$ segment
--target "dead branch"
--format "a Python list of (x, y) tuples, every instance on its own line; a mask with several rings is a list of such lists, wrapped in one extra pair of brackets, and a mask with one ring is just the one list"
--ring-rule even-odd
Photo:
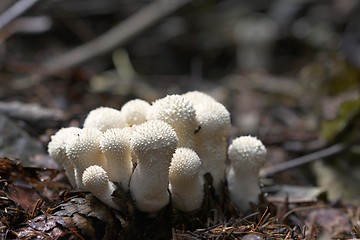
[(100, 55), (107, 53), (119, 46), (127, 42), (138, 34), (147, 29), (163, 18), (182, 7), (191, 2), (193, 0), (158, 0), (146, 6), (134, 14), (124, 21), (115, 26), (111, 29), (93, 40), (52, 59), (44, 62), (41, 69), (37, 74), (43, 77), (54, 74), (81, 64)]
[(58, 122), (63, 121), (66, 117), (65, 113), (61, 110), (46, 108), (42, 107), (36, 104), (27, 104), (19, 102), (0, 102), (0, 113), (8, 116), (12, 118), (26, 121), (34, 123), (39, 123), (45, 124), (43, 123)]
[(23, 14), (32, 7), (40, 1), (41, 0), (21, 0), (14, 3), (14, 4), (3, 13), (0, 16), (0, 30), (7, 26), (8, 25), (17, 18)]
[(349, 146), (339, 143), (327, 148), (318, 151), (289, 161), (285, 162), (263, 170), (260, 175), (263, 177), (268, 177), (272, 176), (277, 173), (293, 168), (309, 163), (316, 160), (331, 156), (337, 154), (346, 150)]

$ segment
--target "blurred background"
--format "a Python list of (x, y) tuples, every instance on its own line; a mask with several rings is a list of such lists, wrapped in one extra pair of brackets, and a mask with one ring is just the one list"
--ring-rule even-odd
[(225, 105), (231, 114), (233, 126), (231, 137), (251, 134), (261, 139), (268, 148), (269, 154), (265, 170), (270, 172), (274, 166), (304, 155), (338, 145), (340, 150), (330, 154), (325, 158), (314, 156), (310, 163), (272, 174), (272, 182), (324, 188), (332, 200), (343, 199), (356, 202), (360, 195), (359, 132), (360, 100), (359, 96), (360, 64), (360, 5), (358, 0), (322, 0), (318, 1), (302, 0), (168, 0), (164, 1), (126, 0), (1, 0), (0, 5), (0, 155), (18, 159), (30, 166), (56, 167), (46, 155), (46, 147), (50, 137), (59, 128), (69, 126), (80, 126), (88, 111), (99, 106), (109, 106), (119, 109), (128, 100), (138, 98), (151, 102), (168, 94), (181, 93), (192, 90), (204, 91)]

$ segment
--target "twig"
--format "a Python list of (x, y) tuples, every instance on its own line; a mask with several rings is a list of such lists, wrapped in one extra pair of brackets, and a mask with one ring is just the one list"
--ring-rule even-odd
[(17, 18), (23, 14), (41, 0), (19, 0), (5, 11), (4, 13), (0, 15), (0, 30), (7, 26), (9, 24)]
[(138, 34), (147, 29), (166, 16), (191, 2), (193, 0), (158, 0), (148, 5), (111, 29), (93, 40), (80, 46), (44, 63), (41, 70), (37, 73), (41, 76), (46, 76), (66, 70), (81, 64), (100, 55), (107, 53), (128, 41)]
[(8, 116), (14, 119), (18, 119), (33, 123), (41, 124), (43, 125), (61, 122), (66, 119), (66, 115), (63, 111), (55, 109), (45, 108), (40, 106), (36, 104), (29, 104), (18, 102), (4, 102), (0, 101), (0, 114)]
[(348, 145), (340, 144), (335, 144), (335, 145), (304, 156), (285, 162), (263, 170), (260, 175), (263, 177), (268, 177), (272, 176), (277, 173), (296, 167), (309, 163), (316, 160), (334, 155), (344, 151), (345, 150), (349, 147)]

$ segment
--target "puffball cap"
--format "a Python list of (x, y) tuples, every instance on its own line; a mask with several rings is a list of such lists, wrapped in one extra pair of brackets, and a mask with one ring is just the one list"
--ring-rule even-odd
[(130, 154), (131, 151), (130, 146), (131, 130), (127, 128), (111, 128), (113, 129), (109, 129), (104, 132), (100, 142), (100, 146), (101, 150), (103, 153), (112, 154), (114, 158), (119, 157)]
[(207, 94), (203, 92), (197, 91), (190, 91), (183, 94), (181, 95), (183, 96), (187, 99), (191, 101), (193, 103), (197, 103), (201, 104), (205, 102), (203, 101), (217, 101), (214, 98)]
[(146, 121), (146, 118), (147, 112), (151, 105), (147, 102), (145, 100), (137, 99), (133, 99), (124, 104), (120, 110), (123, 115), (125, 119), (125, 120), (129, 126), (136, 125), (140, 124)]
[[(168, 124), (163, 121), (157, 120), (150, 120), (142, 124), (136, 126), (132, 134), (131, 141), (131, 145), (136, 155), (144, 156), (146, 158), (147, 153), (153, 150), (168, 149), (174, 152), (178, 142), (178, 138), (173, 128)], [(161, 153), (161, 151), (158, 152)]]
[(92, 192), (93, 191), (99, 188), (101, 189), (109, 187), (108, 186), (109, 179), (106, 171), (100, 166), (96, 165), (92, 165), (85, 169), (82, 176), (82, 181), (84, 185), (85, 189), (86, 189)]
[(175, 94), (173, 95), (167, 95), (166, 97), (159, 99), (154, 102), (149, 110), (148, 115), (148, 119), (156, 119), (164, 121), (172, 126), (177, 125), (180, 129), (183, 125), (185, 129), (190, 121), (195, 121), (196, 112), (192, 104), (186, 99), (180, 95)]
[(74, 127), (68, 127), (66, 128), (62, 128), (58, 131), (54, 134), (56, 135), (51, 136), (51, 140), (48, 145), (48, 152), (51, 157), (59, 164), (63, 164), (64, 161), (67, 161), (66, 151), (66, 147), (65, 146), (67, 142), (77, 136), (77, 135), (81, 130), (80, 128)]
[(198, 120), (203, 128), (205, 128), (212, 132), (216, 133), (217, 134), (226, 134), (230, 131), (231, 125), (230, 113), (227, 110), (223, 105), (219, 103), (209, 102), (205, 102), (203, 107), (199, 108)]
[(209, 131), (219, 134), (219, 131), (224, 133), (220, 134), (226, 134), (230, 130), (231, 124), (231, 120), (229, 111), (225, 107), (225, 106), (218, 102), (210, 96), (202, 92), (196, 91), (192, 91), (186, 93), (182, 95), (192, 103), (196, 111), (197, 119), (199, 121), (202, 128), (206, 128)]
[(251, 170), (258, 171), (261, 166), (265, 160), (267, 151), (265, 147), (261, 141), (255, 137), (249, 136), (242, 136), (233, 140), (231, 144), (228, 149), (228, 155), (232, 166), (236, 169), (247, 169)]
[(103, 132), (110, 128), (122, 128), (126, 126), (128, 126), (127, 125), (121, 111), (118, 110), (113, 108), (107, 107), (101, 107), (94, 109), (89, 112), (83, 124), (84, 128), (96, 128)]
[(195, 151), (189, 148), (177, 148), (174, 154), (171, 162), (169, 176), (170, 178), (175, 180), (176, 179), (181, 180), (181, 178), (190, 178), (197, 175), (200, 171), (201, 163), (199, 156), (197, 155)]
[[(94, 157), (99, 156), (100, 148), (99, 140), (102, 136), (102, 132), (95, 128), (84, 128), (77, 134), (76, 138), (72, 139), (66, 146), (66, 154), (70, 160), (73, 160), (76, 167), (77, 166), (84, 167), (88, 165), (88, 161), (92, 166), (91, 162), (99, 160), (100, 161), (102, 159), (94, 159)], [(103, 164), (98, 164), (101, 165)]]

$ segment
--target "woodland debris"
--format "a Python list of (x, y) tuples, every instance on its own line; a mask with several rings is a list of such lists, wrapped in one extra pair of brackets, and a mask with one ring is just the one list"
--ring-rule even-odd
[(35, 124), (44, 127), (53, 127), (57, 125), (62, 121), (66, 120), (66, 114), (62, 111), (58, 109), (53, 109), (42, 107), (37, 104), (21, 103), (23, 102), (13, 101), (15, 102), (0, 102), (0, 113), (5, 115), (14, 119), (21, 120)]
[(6, 156), (12, 158), (22, 159), (23, 163), (28, 166), (32, 165), (31, 158), (38, 154), (43, 154), (44, 151), (41, 145), (37, 140), (30, 136), (28, 132), (21, 128), (11, 119), (0, 113), (0, 157), (4, 157)]

